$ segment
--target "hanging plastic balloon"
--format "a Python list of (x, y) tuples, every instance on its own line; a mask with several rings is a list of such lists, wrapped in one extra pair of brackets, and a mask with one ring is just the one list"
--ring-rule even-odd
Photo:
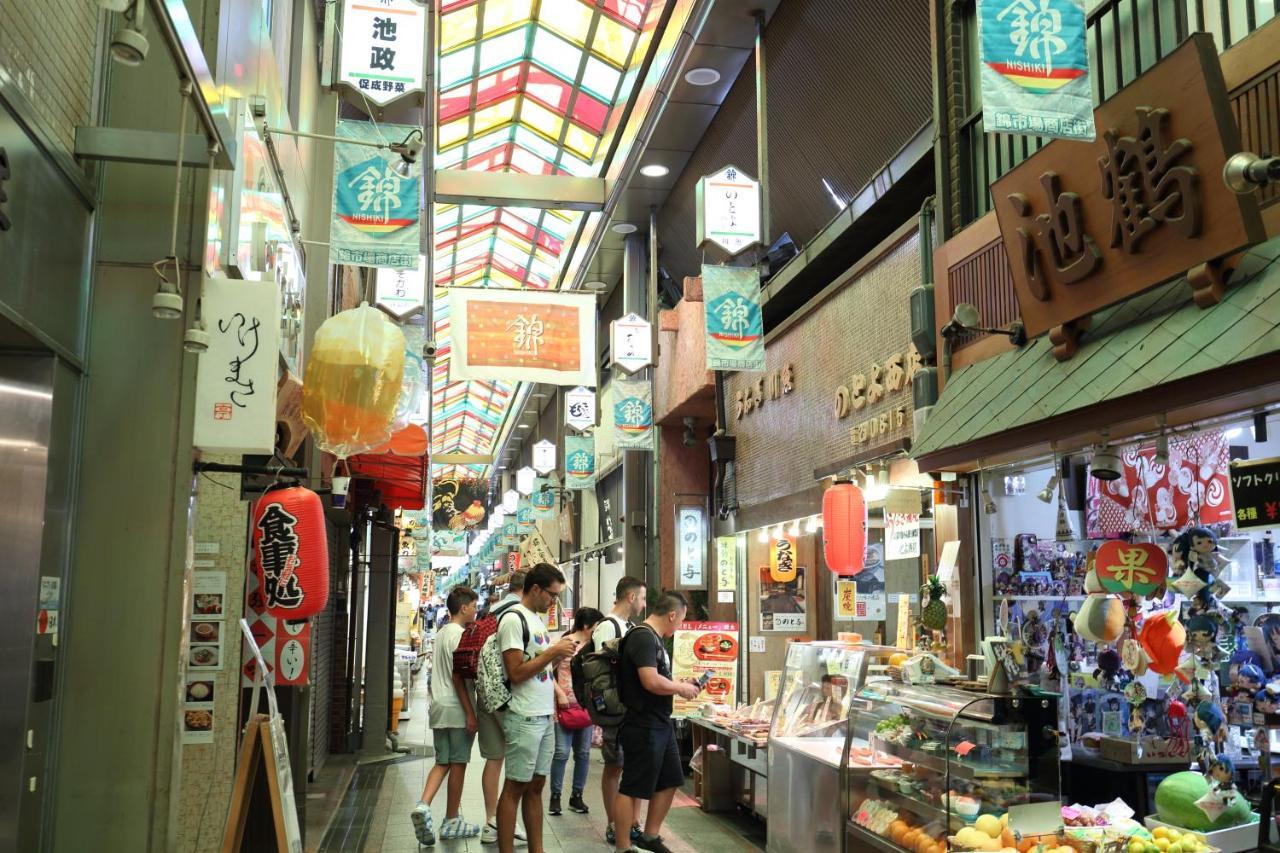
[(393, 427), (395, 431), (399, 431), (417, 419), (426, 390), (426, 372), (425, 363), (421, 356), (410, 349), (406, 349), (404, 356), (404, 371), (401, 383), (401, 393), (398, 401)]
[(401, 394), (405, 367), (405, 341), (402, 332), (379, 310), (363, 304), (358, 308), (342, 312), (326, 320), (317, 331), (305, 374), (302, 406), (303, 420), (321, 449), (343, 458), (369, 451), (389, 442)]

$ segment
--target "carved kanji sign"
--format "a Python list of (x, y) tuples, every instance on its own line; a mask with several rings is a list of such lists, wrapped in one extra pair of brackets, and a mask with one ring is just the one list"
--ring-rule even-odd
[(1232, 194), (1219, 177), (1226, 158), (1241, 148), (1217, 53), (1210, 35), (1194, 35), (1152, 69), (1094, 111), (1100, 139), (1093, 143), (1063, 140), (1052, 142), (992, 184), (992, 197), (1028, 336), (1067, 327), (1099, 310), (1265, 238), (1256, 198)]

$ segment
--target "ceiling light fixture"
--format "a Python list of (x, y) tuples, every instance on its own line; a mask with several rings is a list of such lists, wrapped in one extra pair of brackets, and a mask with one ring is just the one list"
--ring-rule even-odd
[(651, 178), (660, 178), (668, 175), (670, 171), (668, 167), (664, 165), (656, 163), (652, 163), (641, 167), (639, 171), (641, 175)]
[(605, 281), (600, 281), (588, 281), (583, 284), (582, 288), (586, 290), (592, 290), (601, 291), (607, 289), (608, 285)]
[(712, 85), (720, 81), (721, 77), (720, 72), (713, 68), (707, 67), (695, 67), (686, 72), (684, 76), (685, 81), (691, 85), (698, 86), (707, 86)]
[(613, 232), (622, 235), (634, 234), (638, 229), (636, 225), (628, 222), (620, 222), (613, 225), (611, 229)]
[(763, 544), (767, 544), (770, 540), (768, 529), (767, 527), (761, 527), (757, 537), (757, 541)]
[[(142, 32), (145, 4), (144, 0), (133, 0), (130, 10), (127, 5), (123, 10), (126, 22), (112, 34), (110, 46), (111, 57), (119, 63), (130, 66), (140, 65), (146, 58), (149, 46), (148, 41)], [(120, 4), (111, 3), (107, 8), (115, 8)]]
[(818, 520), (816, 516), (812, 516), (807, 520), (806, 527), (806, 532), (810, 534), (816, 533), (818, 529)]

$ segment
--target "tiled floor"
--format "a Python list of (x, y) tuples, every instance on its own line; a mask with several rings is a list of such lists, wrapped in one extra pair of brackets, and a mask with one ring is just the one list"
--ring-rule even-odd
[[(423, 751), (418, 745), (431, 743), (426, 721), (425, 695), (415, 696), (414, 719), (402, 725), (402, 746), (411, 746), (417, 754), (362, 764), (357, 770), (349, 792), (318, 849), (324, 853), (375, 853), (419, 853), (409, 815), (420, 796), (433, 759), (420, 757)], [(745, 817), (704, 814), (688, 796), (680, 793), (662, 832), (667, 844), (677, 853), (753, 853), (764, 849), (764, 825)], [(546, 853), (609, 851), (603, 839), (604, 821), (599, 784), (600, 760), (598, 751), (593, 751), (593, 764), (585, 798), (592, 813), (585, 816), (566, 811), (562, 817), (545, 817), (544, 842)], [(479, 774), (483, 764), (477, 751), (473, 756), (463, 797), (462, 816), (472, 822), (481, 823), (484, 813)], [(435, 849), (445, 853), (495, 853), (497, 845), (481, 845), (477, 838), (464, 841), (438, 841)], [(443, 821), (445, 792), (442, 788), (433, 805), (436, 827)]]

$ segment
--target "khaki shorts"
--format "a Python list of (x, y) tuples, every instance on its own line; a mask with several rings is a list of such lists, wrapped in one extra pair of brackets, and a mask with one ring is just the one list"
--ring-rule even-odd
[(619, 732), (620, 726), (608, 727), (601, 726), (602, 736), (602, 757), (606, 766), (623, 767), (623, 753), (619, 741)]
[(502, 720), (503, 712), (493, 713), (487, 712), (477, 706), (475, 710), (478, 722), (478, 735), (479, 747), (482, 758), (486, 760), (503, 759), (506, 753), (506, 746)]

